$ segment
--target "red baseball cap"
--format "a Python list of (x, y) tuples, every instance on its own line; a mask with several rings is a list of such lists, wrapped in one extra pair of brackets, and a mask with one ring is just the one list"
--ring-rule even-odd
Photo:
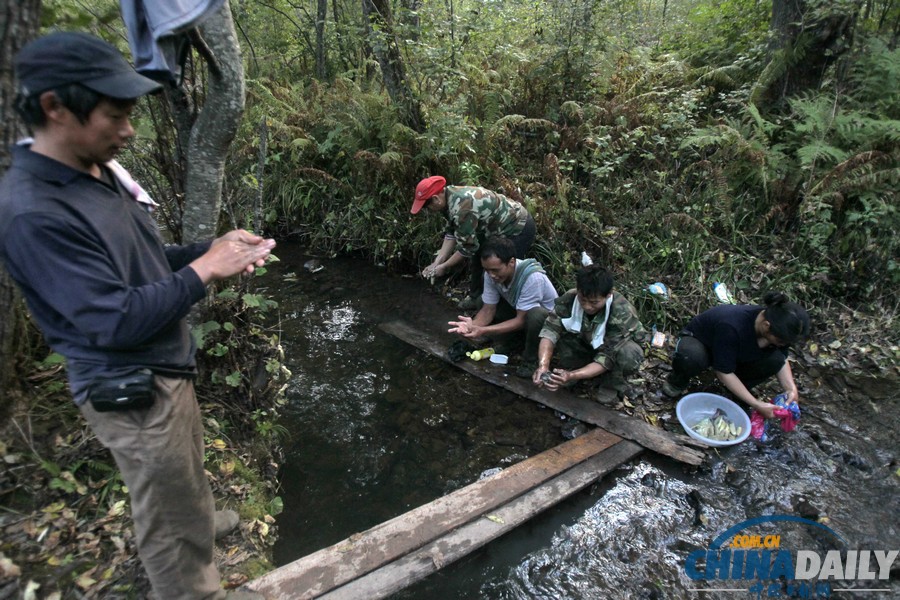
[(431, 176), (420, 181), (416, 188), (414, 200), (411, 210), (411, 214), (417, 214), (429, 199), (443, 190), (446, 184), (446, 179), (441, 176)]

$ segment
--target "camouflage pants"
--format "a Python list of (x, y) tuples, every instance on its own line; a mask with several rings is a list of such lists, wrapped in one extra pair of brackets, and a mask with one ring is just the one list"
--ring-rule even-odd
[[(602, 375), (598, 384), (620, 391), (625, 388), (625, 376), (635, 372), (639, 369), (644, 357), (643, 348), (633, 340), (624, 340), (617, 345), (609, 355), (611, 360), (605, 365), (609, 371)], [(571, 370), (580, 368), (594, 361), (596, 351), (591, 347), (583, 342), (576, 335), (563, 335), (558, 341), (555, 347), (553, 362), (561, 368)]]

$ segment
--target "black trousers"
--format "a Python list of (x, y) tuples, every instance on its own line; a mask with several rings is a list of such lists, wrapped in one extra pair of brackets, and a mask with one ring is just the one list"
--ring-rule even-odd
[[(668, 378), (669, 383), (682, 390), (687, 387), (691, 379), (710, 367), (711, 359), (709, 349), (701, 342), (692, 336), (683, 332), (677, 343), (672, 362), (672, 371)], [(763, 359), (751, 362), (738, 364), (735, 373), (748, 390), (770, 378), (779, 372), (784, 365), (787, 358), (786, 353), (779, 348), (767, 353)]]
[[(534, 242), (536, 235), (536, 225), (533, 217), (529, 214), (523, 229), (519, 234), (511, 238), (515, 248), (515, 255), (517, 259), (524, 259)], [(483, 269), (478, 251), (470, 260), (470, 296), (479, 298), (483, 290)], [(479, 241), (483, 243), (484, 239)]]
[[(526, 312), (524, 329), (503, 334), (492, 336), (491, 342), (499, 347), (498, 352), (515, 353), (521, 349), (521, 361), (527, 363), (536, 365), (538, 348), (540, 341), (539, 335), (545, 320), (550, 311), (540, 306), (536, 306)], [(517, 314), (517, 310), (501, 297), (492, 323), (494, 324), (513, 319)]]

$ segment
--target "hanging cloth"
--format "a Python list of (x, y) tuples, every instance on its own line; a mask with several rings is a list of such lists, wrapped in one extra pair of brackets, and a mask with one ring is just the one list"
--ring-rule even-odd
[(155, 80), (175, 82), (180, 80), (183, 65), (187, 55), (188, 43), (186, 33), (199, 25), (212, 14), (223, 6), (225, 0), (169, 0), (162, 2), (151, 0), (120, 0), (121, 13), (126, 29), (135, 69), (142, 74)]

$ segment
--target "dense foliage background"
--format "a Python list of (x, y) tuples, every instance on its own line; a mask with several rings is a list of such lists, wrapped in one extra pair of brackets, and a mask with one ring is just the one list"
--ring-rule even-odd
[[(769, 289), (782, 289), (811, 309), (816, 341), (803, 350), (803, 360), (897, 373), (900, 278), (898, 194), (900, 180), (900, 2), (892, 0), (230, 0), (242, 49), (247, 93), (246, 110), (227, 162), (221, 228), (242, 226), (306, 244), (312, 253), (358, 255), (400, 273), (414, 273), (430, 262), (443, 226), (439, 218), (409, 215), (414, 186), (423, 176), (442, 173), (452, 184), (484, 186), (526, 203), (539, 225), (535, 250), (559, 289), (570, 287), (583, 250), (616, 272), (618, 287), (633, 300), (645, 322), (675, 333), (690, 316), (712, 304), (712, 282), (724, 281), (741, 302), (755, 302)], [(1, 441), (3, 502), (30, 516), (8, 522), (0, 557), (3, 577), (11, 576), (3, 551), (27, 566), (22, 577), (102, 596), (113, 589), (140, 596), (146, 585), (132, 549), (121, 481), (68, 402), (60, 356), (49, 354), (32, 328), (16, 337), (13, 355), (28, 410), (10, 420), (15, 432)], [(273, 536), (268, 527), (277, 511), (277, 391), (285, 377), (277, 332), (260, 325), (273, 304), (245, 283), (218, 293), (195, 321), (206, 413), (208, 461), (216, 494), (239, 507), (252, 526), (243, 536), (249, 554), (264, 556)], [(195, 49), (176, 97), (157, 97), (139, 105), (137, 141), (122, 159), (162, 205), (161, 222), (175, 240), (180, 239), (188, 198), (184, 117), (195, 115), (209, 91), (207, 65)], [(88, 30), (128, 49), (118, 3), (114, 0), (31, 0), (27, 5), (40, 14), (44, 29)], [(669, 300), (648, 293), (647, 285), (660, 280), (670, 288)], [(241, 566), (238, 585), (257, 568)], [(3, 413), (19, 395), (6, 394)], [(248, 439), (264, 447), (248, 452)]]
[[(267, 229), (273, 236), (298, 236), (315, 252), (357, 253), (405, 272), (428, 263), (441, 227), (440, 219), (412, 218), (408, 211), (415, 182), (430, 174), (443, 174), (452, 184), (483, 185), (525, 202), (538, 220), (537, 254), (563, 288), (583, 249), (619, 273), (619, 287), (636, 297), (647, 318), (672, 328), (711, 302), (711, 282), (725, 281), (742, 301), (756, 301), (765, 289), (783, 289), (815, 310), (839, 305), (862, 310), (893, 326), (900, 283), (897, 198), (900, 125), (900, 8), (895, 1), (821, 0), (630, 1), (423, 0), (234, 1), (232, 7), (246, 62), (248, 108), (228, 163), (226, 187), (227, 223)], [(183, 201), (170, 157), (178, 155), (159, 102), (144, 131), (155, 146), (132, 157), (170, 207)], [(98, 29), (108, 36), (120, 29), (117, 2), (101, 2), (88, 13), (84, 3), (59, 0), (45, 3), (45, 22)], [(642, 291), (655, 280), (667, 283), (674, 297), (665, 305)], [(189, 78), (184, 88), (196, 94), (203, 77)]]
[[(649, 282), (664, 281), (674, 296), (664, 307), (646, 293), (641, 307), (650, 319), (675, 327), (689, 314), (709, 304), (712, 281), (724, 281), (746, 301), (756, 301), (765, 289), (783, 288), (809, 306), (827, 308), (835, 302), (891, 318), (896, 311), (900, 279), (897, 200), (900, 120), (900, 52), (896, 49), (899, 8), (894, 2), (806, 1), (785, 32), (774, 30), (781, 4), (757, 0), (647, 2), (575, 0), (541, 2), (516, 0), (373, 3), (383, 20), (367, 34), (363, 1), (305, 2), (274, 1), (233, 3), (247, 63), (248, 109), (228, 165), (228, 213), (247, 226), (260, 216), (271, 234), (298, 236), (315, 251), (359, 253), (404, 272), (429, 262), (441, 223), (408, 215), (412, 189), (420, 177), (439, 172), (452, 183), (482, 185), (526, 202), (540, 226), (537, 253), (563, 288), (583, 249), (619, 274), (620, 287), (638, 297)], [(397, 48), (394, 64), (406, 78), (392, 84), (383, 75), (380, 44)], [(810, 64), (819, 70), (811, 76), (801, 71)]]

